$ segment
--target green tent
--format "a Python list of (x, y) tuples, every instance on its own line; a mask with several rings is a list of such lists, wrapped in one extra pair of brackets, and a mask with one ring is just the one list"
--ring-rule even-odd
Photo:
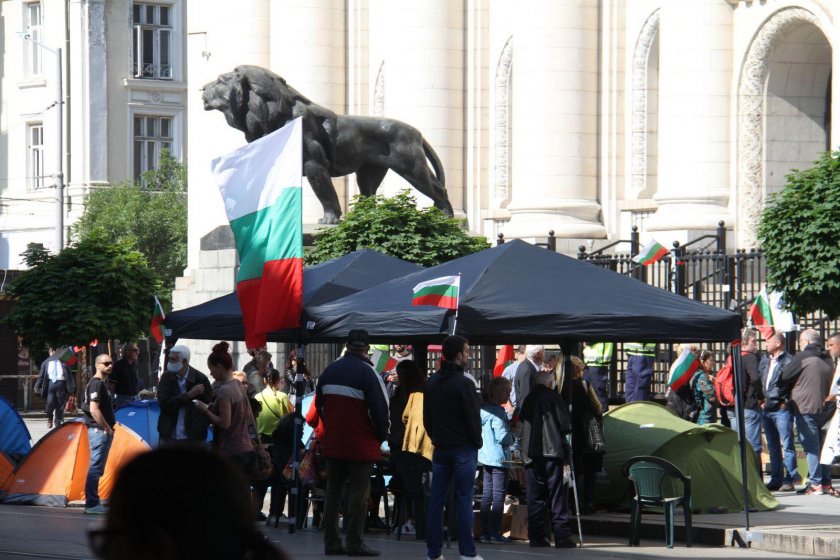
[[(603, 425), (607, 449), (603, 462), (609, 477), (599, 480), (596, 489), (596, 502), (613, 507), (630, 498), (626, 493), (628, 483), (621, 473), (621, 467), (631, 457), (643, 455), (657, 456), (671, 462), (692, 479), (692, 496), (693, 510), (707, 513), (717, 508), (725, 508), (729, 511), (742, 511), (743, 497), (738, 438), (736, 432), (718, 424), (699, 426), (681, 419), (670, 412), (666, 407), (650, 402), (634, 402), (611, 409), (604, 417)], [(766, 488), (758, 474), (753, 453), (747, 450), (748, 485), (750, 508), (761, 511), (778, 508), (778, 502)], [(678, 495), (681, 484), (675, 483), (670, 495)]]

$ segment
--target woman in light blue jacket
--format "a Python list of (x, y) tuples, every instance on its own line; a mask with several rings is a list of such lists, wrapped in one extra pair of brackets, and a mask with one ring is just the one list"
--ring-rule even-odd
[(509, 400), (511, 389), (511, 382), (502, 376), (492, 379), (487, 391), (487, 399), (480, 409), (483, 445), (478, 454), (478, 460), (484, 467), (481, 507), (481, 532), (480, 543), (507, 543), (511, 540), (500, 535), (507, 478), (507, 469), (503, 461), (509, 460), (509, 447), (514, 441), (514, 436), (509, 430), (506, 412), (501, 405)]

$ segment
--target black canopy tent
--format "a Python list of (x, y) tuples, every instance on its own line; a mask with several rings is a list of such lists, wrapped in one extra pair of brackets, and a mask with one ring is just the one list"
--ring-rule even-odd
[(385, 282), (373, 288), (318, 306), (308, 306), (304, 311), (305, 321), (315, 322), (309, 338), (318, 341), (342, 341), (353, 328), (367, 329), (373, 341), (399, 340), (409, 343), (437, 343), (450, 331), (454, 311), (433, 307), (412, 307), (412, 288), (418, 283), (440, 277), (462, 274), (457, 334), (463, 335), (473, 344), (546, 343), (592, 341), (661, 341), (676, 342), (731, 341), (739, 338), (742, 321), (739, 315), (682, 297), (592, 264), (515, 240), (486, 250)]
[[(304, 269), (303, 296), (304, 308), (329, 302), (377, 285), (385, 281), (419, 271), (424, 267), (369, 249), (365, 249)], [(245, 336), (241, 311), (237, 296), (235, 292), (198, 305), (170, 313), (164, 320), (165, 327), (170, 330), (169, 339), (244, 340)], [(300, 330), (295, 328), (277, 331), (269, 334), (266, 339), (273, 342), (295, 342), (299, 340)]]

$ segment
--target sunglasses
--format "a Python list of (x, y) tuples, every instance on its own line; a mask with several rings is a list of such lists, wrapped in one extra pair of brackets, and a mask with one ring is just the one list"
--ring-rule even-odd
[(105, 362), (100, 362), (99, 361), (100, 365), (109, 366), (113, 364), (113, 362), (112, 361), (109, 361)]

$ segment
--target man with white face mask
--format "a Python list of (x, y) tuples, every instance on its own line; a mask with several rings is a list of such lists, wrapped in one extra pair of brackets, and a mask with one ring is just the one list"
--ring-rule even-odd
[(206, 414), (195, 413), (194, 399), (209, 404), (213, 398), (209, 379), (205, 375), (189, 365), (190, 349), (183, 345), (176, 345), (170, 349), (165, 371), (161, 376), (158, 388), (157, 397), (161, 410), (158, 422), (158, 428), (161, 444), (190, 441), (200, 443), (206, 440), (208, 422)]

